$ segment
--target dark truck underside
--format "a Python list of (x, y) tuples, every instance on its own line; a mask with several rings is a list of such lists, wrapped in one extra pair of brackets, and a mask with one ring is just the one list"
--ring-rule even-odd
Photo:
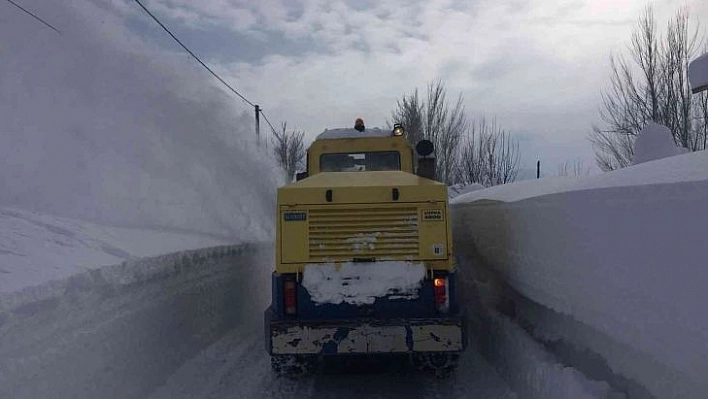
[(306, 288), (298, 283), (296, 288), (297, 308), (295, 314), (286, 314), (282, 293), (284, 281), (294, 281), (295, 275), (277, 275), (273, 273), (273, 302), (265, 312), (266, 347), (276, 363), (284, 358), (312, 357), (342, 355), (377, 355), (394, 354), (433, 355), (449, 360), (455, 358), (466, 347), (463, 317), (455, 298), (454, 273), (447, 273), (449, 308), (443, 313), (435, 308), (433, 280), (426, 276), (421, 283), (417, 298), (407, 299), (379, 297), (371, 305), (335, 304), (317, 304), (313, 302)]

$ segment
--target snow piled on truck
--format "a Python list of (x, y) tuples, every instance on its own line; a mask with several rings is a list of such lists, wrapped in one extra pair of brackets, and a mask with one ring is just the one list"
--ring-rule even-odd
[(453, 200), (453, 216), (457, 251), (464, 257), (482, 259), (513, 288), (527, 298), (568, 318), (562, 328), (543, 326), (551, 320), (540, 320), (540, 329), (551, 333), (546, 338), (551, 341), (560, 339), (601, 356), (612, 371), (640, 384), (656, 397), (701, 397), (708, 389), (708, 315), (703, 307), (708, 301), (708, 277), (706, 235), (708, 228), (708, 152), (703, 151), (656, 160), (599, 175), (574, 180), (544, 179), (500, 186), (465, 194)]
[(383, 261), (375, 263), (349, 262), (344, 262), (339, 265), (333, 263), (319, 264), (309, 264), (305, 266), (302, 283), (316, 304), (330, 303), (335, 304), (345, 303), (357, 305), (373, 304), (378, 297), (383, 297), (407, 299), (414, 299), (418, 297), (418, 291), (425, 276), (425, 269), (424, 264), (401, 261)]
[(390, 131), (379, 129), (381, 128), (372, 128), (361, 131), (351, 128), (337, 128), (333, 129), (328, 129), (318, 135), (316, 140), (329, 139), (349, 139), (354, 138), (377, 137), (389, 137), (392, 135)]

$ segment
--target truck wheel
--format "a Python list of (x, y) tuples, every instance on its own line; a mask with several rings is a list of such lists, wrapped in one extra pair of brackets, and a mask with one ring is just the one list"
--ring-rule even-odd
[(271, 366), (273, 371), (277, 374), (293, 377), (299, 377), (311, 373), (314, 367), (314, 361), (315, 359), (310, 356), (294, 355), (271, 355)]
[(414, 355), (414, 364), (422, 371), (432, 371), (437, 377), (442, 378), (447, 376), (456, 369), (458, 364), (459, 354), (455, 353), (447, 353), (444, 352), (440, 353), (420, 353)]

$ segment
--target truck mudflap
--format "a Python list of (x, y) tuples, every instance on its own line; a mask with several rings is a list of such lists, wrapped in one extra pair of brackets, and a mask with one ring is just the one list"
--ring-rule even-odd
[(293, 355), (316, 354), (325, 355), (352, 354), (401, 353), (432, 352), (463, 352), (465, 345), (465, 337), (463, 329), (463, 320), (461, 316), (454, 317), (409, 319), (379, 320), (366, 319), (321, 321), (304, 320), (299, 321), (266, 319), (267, 329), (269, 333), (267, 341), (271, 355)]

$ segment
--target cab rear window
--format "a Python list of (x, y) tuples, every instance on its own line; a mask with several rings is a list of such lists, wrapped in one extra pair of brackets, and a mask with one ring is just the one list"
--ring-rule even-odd
[(320, 155), (320, 170), (323, 172), (339, 172), (362, 171), (380, 171), (401, 170), (400, 154), (396, 151), (384, 151), (382, 152), (367, 152), (345, 153), (329, 153)]

